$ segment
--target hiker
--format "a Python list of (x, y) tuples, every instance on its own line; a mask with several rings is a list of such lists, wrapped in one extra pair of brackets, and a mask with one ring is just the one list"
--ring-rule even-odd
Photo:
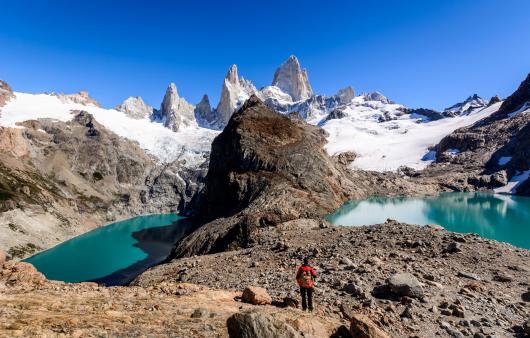
[(296, 275), (296, 280), (300, 288), (300, 292), (302, 299), (302, 307), (303, 311), (309, 310), (311, 313), (313, 310), (313, 304), (312, 300), (313, 290), (315, 279), (317, 275), (316, 271), (309, 263), (309, 258), (305, 257), (303, 263), (299, 268)]

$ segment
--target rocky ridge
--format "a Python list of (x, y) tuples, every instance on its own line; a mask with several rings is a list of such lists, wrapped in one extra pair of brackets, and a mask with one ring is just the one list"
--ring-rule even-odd
[[(525, 146), (530, 130), (530, 108), (527, 104), (530, 100), (530, 73), (516, 91), (503, 102), (498, 111), (489, 117), (478, 122), (471, 126), (459, 129), (442, 139), (436, 147), (438, 164), (447, 164), (456, 166), (460, 172), (473, 171), (485, 174), (492, 174), (497, 173), (498, 176), (505, 176), (508, 180), (522, 172), (530, 169), (530, 164), (527, 160), (527, 151)], [(517, 191), (521, 194), (528, 194), (528, 181)], [(451, 156), (443, 156), (450, 148), (459, 151)], [(461, 168), (466, 165), (469, 169)]]

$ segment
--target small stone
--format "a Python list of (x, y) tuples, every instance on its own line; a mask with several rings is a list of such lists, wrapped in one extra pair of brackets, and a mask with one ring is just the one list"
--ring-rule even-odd
[(344, 286), (343, 291), (344, 291), (355, 296), (357, 296), (361, 294), (363, 290), (353, 283), (349, 283)]
[(444, 252), (449, 253), (455, 253), (460, 252), (462, 251), (461, 246), (461, 244), (457, 242), (453, 242), (449, 244), (444, 251)]
[(413, 319), (412, 308), (411, 306), (407, 306), (401, 314), (400, 317), (404, 317), (406, 318)]
[(271, 297), (264, 288), (253, 286), (251, 286), (244, 289), (242, 296), (242, 300), (247, 303), (255, 305), (269, 305), (273, 302)]
[(464, 271), (459, 271), (457, 275), (457, 276), (466, 278), (478, 281), (482, 280), (481, 279), (478, 275), (472, 273), (462, 272)]
[(511, 282), (513, 281), (513, 277), (510, 275), (501, 273), (494, 276), (493, 279), (495, 281), (506, 283)]
[(206, 309), (202, 308), (196, 308), (192, 314), (191, 313), (191, 318), (205, 318), (209, 316), (211, 314)]
[(424, 295), (423, 290), (419, 282), (416, 277), (409, 273), (398, 273), (391, 276), (387, 279), (387, 284), (391, 293), (399, 297), (406, 296), (416, 298), (423, 298)]

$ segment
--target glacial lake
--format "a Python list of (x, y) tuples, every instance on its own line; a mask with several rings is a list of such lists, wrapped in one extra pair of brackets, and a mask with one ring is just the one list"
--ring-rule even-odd
[(430, 224), (438, 224), (450, 231), (464, 233), (475, 233), (483, 237), (509, 243), (522, 248), (530, 249), (530, 197), (525, 197), (484, 193), (458, 193), (443, 193), (437, 196), (429, 197), (374, 197), (363, 200), (348, 202), (326, 218), (332, 223), (336, 225), (359, 226), (383, 223), (389, 218), (407, 223), (423, 225)]
[(186, 219), (175, 214), (160, 214), (154, 215), (140, 216), (106, 225), (61, 243), (54, 247), (33, 256), (25, 260), (33, 265), (49, 279), (71, 282), (93, 281), (108, 286), (128, 284), (139, 274), (151, 267), (164, 261), (171, 251), (175, 242), (187, 234), (192, 228), (191, 223)]

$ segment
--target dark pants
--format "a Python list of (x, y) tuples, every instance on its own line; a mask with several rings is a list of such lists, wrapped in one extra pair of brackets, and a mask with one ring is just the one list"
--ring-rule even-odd
[(308, 308), (311, 312), (313, 309), (312, 294), (313, 296), (313, 288), (308, 288), (300, 287), (300, 292), (302, 299), (302, 308), (304, 311)]

